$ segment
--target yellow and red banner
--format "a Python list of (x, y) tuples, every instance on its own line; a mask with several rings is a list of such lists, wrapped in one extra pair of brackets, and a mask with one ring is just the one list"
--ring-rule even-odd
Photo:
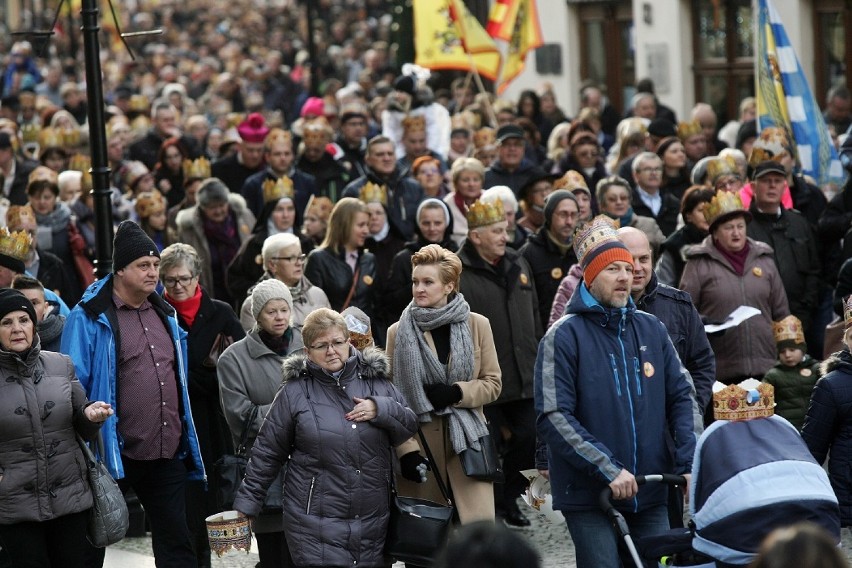
[(497, 0), (492, 8), (487, 29), (492, 36), (508, 41), (507, 57), (501, 72), (498, 94), (502, 93), (515, 78), (524, 70), (527, 53), (543, 45), (543, 39), (535, 0)]

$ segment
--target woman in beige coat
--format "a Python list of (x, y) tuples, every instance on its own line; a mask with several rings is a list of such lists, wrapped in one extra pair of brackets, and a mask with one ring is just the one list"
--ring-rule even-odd
[[(422, 430), (437, 463), (430, 465), (432, 475), (440, 474), (450, 488), (462, 524), (480, 520), (493, 520), (495, 515), (492, 484), (467, 477), (463, 471), (458, 454), (468, 447), (477, 447), (479, 439), (488, 432), (481, 406), (497, 400), (501, 390), (501, 374), (489, 322), (485, 317), (471, 312), (462, 295), (457, 292), (462, 265), (457, 255), (433, 243), (423, 248), (412, 256), (412, 277), (413, 299), (400, 318), (388, 331), (387, 351), (392, 364), (393, 380), (417, 415)], [(410, 481), (414, 469), (424, 461), (418, 441), (414, 437), (396, 448), (404, 478), (397, 481), (400, 494), (442, 501), (441, 494), (434, 480), (419, 484)]]

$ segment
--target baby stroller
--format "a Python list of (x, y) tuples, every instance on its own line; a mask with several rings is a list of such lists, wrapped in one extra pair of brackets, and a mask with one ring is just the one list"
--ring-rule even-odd
[[(840, 520), (838, 503), (825, 472), (814, 460), (795, 427), (779, 416), (740, 421), (716, 421), (707, 428), (697, 442), (688, 510), (692, 518), (687, 529), (676, 529), (666, 534), (637, 542), (632, 555), (637, 567), (645, 566), (641, 560), (657, 561), (660, 566), (714, 566), (718, 568), (747, 565), (753, 560), (762, 541), (774, 529), (804, 521), (810, 521), (824, 528), (840, 543)], [(618, 524), (617, 517), (621, 515), (610, 506), (608, 488), (602, 496), (615, 514), (608, 512), (618, 534), (627, 542), (630, 538), (623, 519)], [(678, 476), (645, 476), (646, 480), (676, 483)], [(687, 563), (660, 563), (661, 558), (670, 561), (684, 553), (688, 553)]]

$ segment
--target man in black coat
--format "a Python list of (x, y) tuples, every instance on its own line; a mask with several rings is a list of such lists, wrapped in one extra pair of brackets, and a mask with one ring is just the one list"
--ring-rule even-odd
[(353, 179), (349, 171), (325, 149), (331, 141), (333, 132), (325, 120), (316, 120), (305, 124), (303, 132), (303, 140), (304, 148), (296, 163), (296, 168), (314, 177), (317, 194), (328, 197), (333, 202), (337, 202), (347, 184)]
[(177, 109), (167, 101), (162, 100), (154, 103), (151, 112), (152, 127), (144, 137), (130, 145), (128, 149), (128, 159), (142, 162), (150, 170), (154, 169), (158, 161), (158, 156), (163, 142), (167, 139), (173, 137), (179, 137), (183, 149), (191, 159), (198, 157), (199, 153), (196, 142), (189, 137), (182, 135), (177, 125)]
[(498, 156), (496, 161), (486, 170), (483, 187), (485, 189), (501, 185), (511, 188), (515, 195), (519, 195), (521, 190), (535, 174), (536, 165), (524, 157), (526, 143), (523, 129), (514, 124), (508, 124), (498, 128), (497, 135)]
[(680, 212), (680, 200), (667, 192), (661, 190), (663, 167), (662, 160), (655, 154), (651, 152), (642, 152), (633, 160), (632, 172), (635, 183), (632, 193), (632, 205), (634, 214), (654, 218), (663, 233), (667, 237), (673, 233), (677, 227), (678, 216)]
[(26, 205), (28, 201), (26, 190), (29, 175), (39, 163), (33, 161), (21, 159), (15, 156), (10, 135), (5, 132), (0, 132), (0, 189), (2, 189), (2, 195), (8, 199), (11, 205)]

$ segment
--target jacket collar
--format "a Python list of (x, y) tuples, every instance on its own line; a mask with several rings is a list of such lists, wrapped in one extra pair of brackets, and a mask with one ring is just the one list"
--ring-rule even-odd
[(566, 313), (580, 315), (589, 318), (602, 328), (610, 328), (616, 331), (622, 319), (629, 321), (637, 309), (631, 297), (628, 297), (628, 305), (624, 308), (609, 308), (601, 305), (589, 290), (584, 281), (581, 281), (570, 299)]
[[(112, 310), (113, 306), (112, 295), (113, 295), (114, 275), (111, 273), (104, 278), (94, 283), (87, 289), (80, 302), (82, 309), (93, 319), (97, 319), (100, 315)], [(175, 313), (173, 307), (167, 303), (158, 293), (154, 292), (147, 297), (147, 299), (161, 317), (172, 317)]]

